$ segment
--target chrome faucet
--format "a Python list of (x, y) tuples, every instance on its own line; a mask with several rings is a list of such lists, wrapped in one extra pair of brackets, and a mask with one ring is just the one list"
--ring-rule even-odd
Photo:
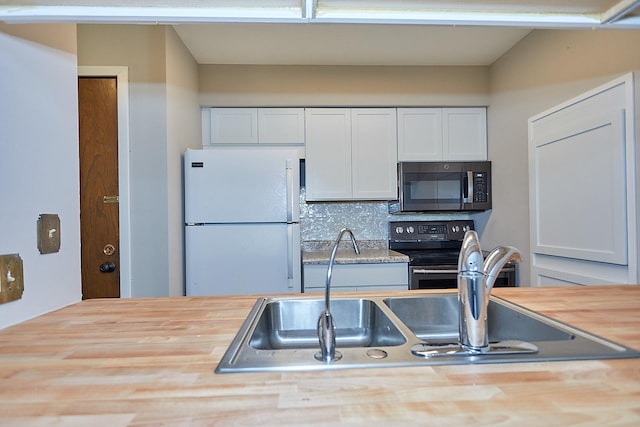
[(459, 335), (460, 346), (465, 350), (471, 353), (483, 353), (489, 351), (489, 346), (487, 322), (487, 312), (490, 294), (497, 276), (506, 263), (512, 260), (520, 263), (521, 259), (520, 253), (516, 248), (508, 246), (501, 246), (492, 250), (484, 261), (477, 234), (474, 230), (466, 231), (459, 256), (457, 281), (460, 318), (459, 327)]
[(321, 314), (318, 323), (317, 329), (320, 346), (320, 351), (315, 355), (316, 359), (326, 362), (330, 362), (341, 358), (340, 353), (335, 350), (336, 345), (335, 330), (335, 325), (330, 310), (330, 286), (333, 267), (339, 243), (345, 233), (349, 234), (355, 253), (360, 255), (360, 251), (356, 240), (351, 230), (343, 227), (340, 231), (334, 243), (330, 257), (326, 278), (325, 299), (324, 310)]

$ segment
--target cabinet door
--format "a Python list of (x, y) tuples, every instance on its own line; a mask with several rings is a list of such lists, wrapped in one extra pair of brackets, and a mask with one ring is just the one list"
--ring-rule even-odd
[(353, 199), (368, 200), (391, 200), (397, 198), (397, 165), (396, 122), (396, 111), (392, 108), (380, 109), (364, 108), (351, 110), (351, 134)]
[(265, 144), (304, 144), (304, 108), (258, 108), (258, 142)]
[(437, 161), (442, 160), (442, 108), (397, 108), (398, 137), (398, 148), (397, 155), (399, 161)]
[(314, 108), (305, 110), (306, 124), (306, 163), (306, 198), (310, 201), (335, 200), (343, 200), (350, 199), (352, 195), (351, 166), (351, 118), (349, 109)]
[[(396, 290), (408, 290), (408, 263), (371, 263), (369, 264), (334, 264), (334, 268), (332, 273), (331, 290), (355, 291)], [(304, 292), (318, 292), (326, 288), (327, 264), (304, 264), (303, 269)]]
[(213, 144), (253, 143), (258, 143), (258, 131), (257, 108), (210, 108), (210, 126), (211, 132), (209, 141)]
[(444, 108), (442, 117), (443, 131), (443, 160), (449, 161), (482, 161), (487, 160), (486, 108)]
[(549, 125), (542, 119), (532, 127), (532, 136), (530, 144), (530, 193), (532, 214), (531, 227), (531, 248), (534, 253), (623, 265), (627, 265), (627, 211), (626, 196), (624, 111), (602, 111), (588, 117), (580, 116), (575, 119)]

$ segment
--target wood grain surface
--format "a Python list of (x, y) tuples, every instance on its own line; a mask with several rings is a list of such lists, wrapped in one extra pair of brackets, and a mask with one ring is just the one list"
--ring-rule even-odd
[[(312, 425), (322, 426), (341, 425), (414, 425), (623, 426), (640, 426), (640, 359), (367, 369), (356, 369), (315, 372), (213, 374), (216, 366), (257, 297), (178, 297), (150, 299), (87, 300), (0, 331), (0, 425), (140, 426), (145, 425)], [(512, 301), (636, 349), (640, 349), (640, 286), (532, 288), (500, 288), (493, 292)]]

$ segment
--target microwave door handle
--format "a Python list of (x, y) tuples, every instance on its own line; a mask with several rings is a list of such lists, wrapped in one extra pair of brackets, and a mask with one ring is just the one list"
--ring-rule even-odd
[(473, 201), (474, 188), (473, 187), (473, 171), (466, 171), (466, 175), (464, 180), (465, 182), (464, 189), (466, 190), (463, 195), (463, 203), (472, 203)]

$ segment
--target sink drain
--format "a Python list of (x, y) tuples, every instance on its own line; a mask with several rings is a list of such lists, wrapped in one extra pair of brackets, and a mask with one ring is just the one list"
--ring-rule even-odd
[(366, 352), (367, 356), (373, 359), (382, 359), (386, 358), (389, 354), (385, 351), (380, 349), (371, 349)]
[[(335, 362), (340, 360), (341, 358), (342, 360), (342, 353), (336, 350), (335, 353), (334, 357), (331, 362)], [(319, 351), (315, 353), (314, 358), (319, 361), (324, 362), (323, 356), (321, 351)]]

